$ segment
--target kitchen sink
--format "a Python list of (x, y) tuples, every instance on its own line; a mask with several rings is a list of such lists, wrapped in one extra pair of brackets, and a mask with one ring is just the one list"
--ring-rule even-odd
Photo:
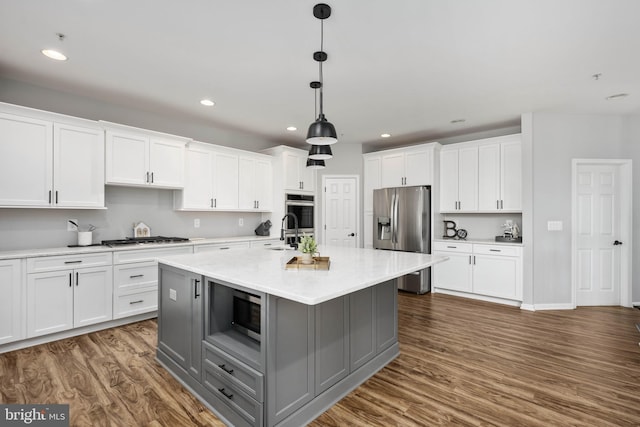
[(518, 243), (522, 243), (522, 237), (520, 236), (516, 238), (510, 237), (500, 236), (496, 236), (495, 239), (496, 242)]

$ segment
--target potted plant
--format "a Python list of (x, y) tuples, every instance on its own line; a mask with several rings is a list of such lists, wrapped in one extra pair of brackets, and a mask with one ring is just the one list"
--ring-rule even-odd
[(302, 252), (302, 256), (300, 258), (300, 262), (303, 264), (309, 264), (313, 263), (313, 256), (317, 251), (317, 243), (313, 237), (303, 234), (302, 238), (300, 239), (300, 243), (298, 249)]

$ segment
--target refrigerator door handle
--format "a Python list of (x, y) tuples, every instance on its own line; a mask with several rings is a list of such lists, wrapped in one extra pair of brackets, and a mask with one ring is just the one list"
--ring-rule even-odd
[(399, 197), (397, 193), (394, 194), (393, 211), (393, 243), (396, 244), (398, 243), (397, 233), (398, 225), (398, 215), (399, 207), (398, 209), (399, 201)]

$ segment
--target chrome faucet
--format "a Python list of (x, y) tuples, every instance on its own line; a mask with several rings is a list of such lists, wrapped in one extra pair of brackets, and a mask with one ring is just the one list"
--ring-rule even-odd
[(290, 216), (294, 219), (295, 235), (295, 242), (289, 245), (297, 249), (298, 248), (299, 236), (298, 220), (297, 216), (293, 213), (286, 213), (282, 219), (281, 230), (280, 240), (285, 240), (285, 220)]

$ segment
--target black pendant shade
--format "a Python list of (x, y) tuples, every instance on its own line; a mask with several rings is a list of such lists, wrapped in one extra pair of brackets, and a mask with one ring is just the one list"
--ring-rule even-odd
[(312, 169), (321, 169), (325, 168), (325, 161), (323, 160), (316, 160), (308, 158), (306, 163), (306, 167)]
[(334, 125), (326, 120), (324, 114), (320, 114), (317, 120), (310, 125), (308, 130), (306, 142), (315, 145), (329, 145), (337, 142), (337, 134)]
[(327, 160), (333, 157), (332, 152), (330, 145), (312, 145), (309, 151), (308, 158), (315, 160)]

